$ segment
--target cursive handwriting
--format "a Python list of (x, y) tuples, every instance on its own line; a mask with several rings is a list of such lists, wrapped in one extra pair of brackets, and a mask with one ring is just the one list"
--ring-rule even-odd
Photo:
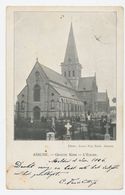
[(17, 168), (33, 168), (35, 166), (35, 162), (30, 163), (26, 165), (25, 163), (24, 165), (24, 161), (16, 161), (14, 167)]
[(67, 163), (71, 161), (70, 159), (66, 159), (64, 158), (60, 159), (56, 158), (57, 159), (49, 160), (50, 163)]
[(41, 166), (42, 171), (37, 173), (34, 173), (30, 178), (36, 177), (37, 175), (37, 177), (40, 176), (46, 176), (47, 180), (48, 179), (51, 177), (56, 176), (60, 176), (62, 174), (66, 174), (69, 172), (57, 171), (52, 170), (52, 168), (48, 167), (44, 167), (42, 168)]
[[(107, 158), (89, 157), (70, 157), (72, 156), (66, 157), (60, 157), (54, 158), (51, 156), (52, 157), (48, 159), (47, 158), (45, 162), (43, 159), (40, 161), (27, 162), (20, 160), (16, 161), (14, 165), (14, 174), (17, 178), (20, 175), (26, 177), (35, 181), (36, 178), (42, 178), (48, 180), (52, 178), (54, 181), (60, 185), (77, 185), (81, 184), (86, 186), (88, 188), (95, 186), (99, 180), (99, 179), (95, 173), (98, 172), (98, 173), (102, 172), (102, 175), (106, 174), (110, 174), (110, 172), (114, 172), (114, 173), (119, 169), (120, 165), (116, 163), (111, 163), (110, 160), (106, 159)], [(88, 176), (88, 172), (91, 172), (90, 177)], [(76, 175), (77, 172), (78, 177), (74, 177), (73, 175), (77, 176)]]
[(87, 184), (89, 189), (90, 186), (91, 188), (91, 186), (96, 184), (97, 182), (97, 180), (85, 179), (77, 178), (73, 178), (69, 179), (63, 178), (65, 179), (61, 179), (59, 182), (59, 184), (65, 184), (66, 185), (73, 184), (77, 185), (75, 184)]

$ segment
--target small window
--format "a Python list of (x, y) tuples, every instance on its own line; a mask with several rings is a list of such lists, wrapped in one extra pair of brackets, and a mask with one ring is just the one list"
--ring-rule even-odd
[(71, 109), (72, 113), (74, 110), (74, 106), (75, 105), (71, 104)]
[(69, 78), (70, 76), (70, 70), (69, 72)]
[(66, 78), (66, 72), (65, 70), (64, 75)]
[(71, 111), (71, 103), (69, 103), (69, 111)]
[(39, 81), (39, 75), (40, 75), (38, 71), (35, 72), (36, 81)]
[(24, 101), (22, 101), (21, 104), (21, 110), (23, 111), (25, 108)]
[(77, 113), (77, 105), (75, 103), (75, 110)]
[(58, 99), (57, 102), (57, 106), (56, 104), (58, 111), (60, 108), (60, 103)]
[(55, 107), (55, 101), (53, 100), (51, 100), (51, 109), (54, 109)]
[(75, 75), (75, 71), (73, 69), (72, 75), (73, 73), (73, 78)]

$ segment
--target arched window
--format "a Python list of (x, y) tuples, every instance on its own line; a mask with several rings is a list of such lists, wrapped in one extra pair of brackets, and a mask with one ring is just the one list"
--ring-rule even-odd
[(64, 101), (63, 106), (63, 111), (65, 111), (66, 103)]
[(74, 106), (75, 105), (71, 104), (71, 109), (72, 113), (74, 110)]
[(77, 112), (77, 104), (75, 104), (75, 112)]
[(71, 111), (71, 103), (69, 103), (69, 111)]
[(55, 101), (53, 100), (51, 100), (51, 109), (55, 109)]
[(75, 75), (75, 71), (73, 69), (72, 74), (74, 78)]
[(70, 76), (70, 70), (69, 72), (69, 78)]
[(23, 111), (25, 109), (24, 100), (22, 100), (21, 103), (21, 110)]
[(61, 111), (63, 111), (64, 107), (64, 103), (62, 98), (61, 100)]
[(77, 113), (79, 111), (79, 107), (77, 103)]
[(64, 75), (66, 78), (66, 72), (65, 70)]
[(35, 85), (34, 88), (34, 95), (33, 93), (34, 97), (34, 101), (40, 101), (40, 86), (39, 85)]
[(57, 102), (57, 110), (60, 110), (60, 103), (58, 99)]
[(20, 105), (18, 101), (16, 103), (16, 111), (19, 111), (19, 107)]
[(36, 106), (35, 108), (34, 106), (33, 112), (34, 120), (39, 120), (40, 118), (40, 108)]

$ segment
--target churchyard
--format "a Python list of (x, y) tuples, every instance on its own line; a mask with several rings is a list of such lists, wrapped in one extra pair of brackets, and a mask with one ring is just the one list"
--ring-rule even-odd
[(83, 120), (79, 118), (67, 119), (63, 119), (47, 118), (49, 119), (42, 118), (41, 121), (32, 121), (28, 119), (21, 119), (17, 121), (15, 121), (15, 125), (14, 138), (16, 140), (115, 140), (116, 138), (116, 124), (112, 124), (111, 121), (107, 121), (100, 118), (83, 121)]

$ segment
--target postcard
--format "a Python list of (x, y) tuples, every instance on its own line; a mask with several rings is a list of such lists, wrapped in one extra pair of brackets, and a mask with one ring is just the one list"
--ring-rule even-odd
[(7, 57), (6, 55), (7, 69), (6, 75), (7, 81), (7, 139), (6, 137), (7, 149), (6, 182), (7, 189), (112, 189), (122, 189), (123, 184), (123, 12), (123, 8), (116, 6), (111, 7), (57, 6), (11, 6), (7, 8), (7, 49)]

